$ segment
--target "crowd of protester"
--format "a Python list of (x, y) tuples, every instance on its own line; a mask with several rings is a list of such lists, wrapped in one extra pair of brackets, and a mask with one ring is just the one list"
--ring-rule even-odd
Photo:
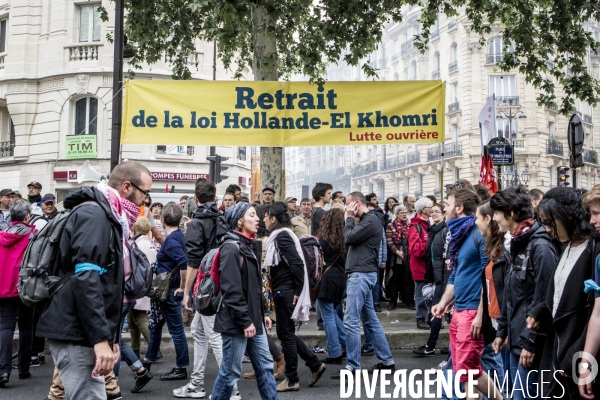
[[(238, 379), (255, 379), (262, 399), (278, 399), (278, 392), (298, 391), (303, 386), (315, 387), (330, 365), (340, 366), (330, 377), (338, 380), (342, 370), (363, 370), (362, 357), (374, 355), (378, 358), (367, 370), (395, 370), (394, 360), (379, 315), (385, 302), (389, 312), (401, 307), (414, 313), (416, 329), (430, 331), (426, 343), (412, 352), (418, 357), (434, 356), (438, 350), (449, 357), (440, 367), (452, 373), (474, 369), (477, 393), (490, 399), (556, 397), (593, 399), (597, 384), (573, 377), (573, 362), (581, 379), (592, 374), (600, 343), (600, 184), (589, 191), (559, 186), (544, 192), (522, 186), (511, 187), (490, 195), (488, 188), (462, 179), (449, 186), (446, 198), (422, 197), (386, 198), (381, 208), (376, 194), (335, 192), (329, 183), (316, 183), (309, 198), (288, 197), (279, 203), (274, 188), (263, 188), (261, 201), (250, 204), (237, 184), (228, 186), (219, 205), (215, 185), (200, 177), (196, 182), (194, 196), (183, 196), (178, 203), (153, 203), (150, 196), (151, 175), (142, 164), (124, 161), (106, 181), (65, 196), (64, 208), (73, 211), (59, 242), (56, 275), (71, 275), (43, 309), (27, 308), (16, 291), (21, 262), (30, 238), (59, 214), (53, 194), (41, 195), (42, 185), (36, 181), (29, 183), (27, 200), (8, 188), (0, 191), (0, 273), (0, 387), (9, 387), (14, 361), (19, 380), (31, 378), (30, 367), (45, 362), (46, 339), (56, 368), (47, 399), (120, 399), (121, 360), (132, 369), (135, 394), (152, 382), (152, 365), (161, 357), (162, 330), (166, 324), (177, 355), (172, 370), (159, 378), (165, 381), (188, 381), (171, 392), (177, 398), (205, 398), (210, 389), (212, 399), (241, 399)], [(155, 274), (168, 273), (173, 278), (166, 299), (134, 298), (117, 283), (131, 278), (131, 245), (140, 250), (155, 269)], [(213, 317), (195, 311), (192, 291), (205, 255), (219, 247), (221, 307)], [(297, 327), (309, 319), (308, 309), (318, 328), (325, 331), (326, 358), (318, 358), (319, 348), (310, 349), (297, 334)], [(220, 369), (216, 382), (204, 382), (209, 345)], [(438, 347), (438, 339), (442, 328), (448, 327), (450, 346)], [(191, 356), (184, 330), (190, 316), (193, 351)], [(18, 353), (11, 354), (16, 325), (19, 329)], [(298, 368), (300, 358), (310, 370), (309, 376), (303, 378)], [(251, 362), (253, 371), (242, 375), (242, 362)], [(124, 331), (131, 332), (129, 345), (121, 336)], [(270, 334), (273, 325), (281, 348)]]

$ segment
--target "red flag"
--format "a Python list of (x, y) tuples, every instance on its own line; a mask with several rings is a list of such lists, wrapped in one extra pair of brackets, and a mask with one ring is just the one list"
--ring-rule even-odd
[(487, 181), (486, 183), (488, 187), (491, 194), (495, 194), (498, 190), (498, 186), (497, 181), (496, 172), (494, 168), (493, 161), (491, 155), (488, 159), (487, 170)]
[(169, 189), (168, 184), (166, 186), (165, 193), (169, 193)]
[(487, 165), (488, 163), (486, 159), (485, 154), (482, 158), (480, 173), (480, 175), (478, 183), (484, 185), (488, 184), (487, 183), (487, 173), (488, 175), (487, 169)]

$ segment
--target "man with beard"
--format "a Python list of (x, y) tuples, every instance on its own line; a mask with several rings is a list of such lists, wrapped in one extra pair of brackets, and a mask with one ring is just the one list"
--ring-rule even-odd
[(110, 374), (116, 361), (121, 356), (118, 343), (121, 311), (123, 301), (122, 284), (125, 278), (123, 251), (124, 239), (129, 237), (129, 231), (137, 219), (141, 205), (150, 192), (152, 180), (149, 170), (138, 162), (127, 161), (118, 165), (112, 172), (108, 183), (103, 181), (94, 187), (85, 187), (65, 197), (64, 204), (66, 209), (78, 208), (74, 210), (66, 223), (58, 244), (58, 261), (52, 274), (61, 277), (70, 274), (71, 276), (49, 301), (41, 316), (37, 329), (37, 336), (48, 337), (53, 359), (63, 383), (67, 399), (106, 399), (104, 376)]
[[(452, 355), (452, 365), (455, 373), (462, 370), (476, 370), (475, 378), (476, 382), (475, 389), (490, 399), (502, 399), (502, 393), (481, 366), (481, 358), (484, 348), (484, 339), (478, 332), (473, 332), (480, 303), (482, 287), (479, 277), (489, 261), (488, 257), (484, 255), (485, 243), (475, 223), (475, 215), (479, 202), (479, 198), (475, 191), (465, 188), (451, 188), (448, 193), (448, 204), (446, 208), (447, 223), (450, 239), (447, 254), (452, 270), (446, 289), (439, 303), (433, 306), (431, 311), (434, 317), (441, 318), (448, 309), (454, 302), (454, 310), (449, 330)], [(459, 378), (462, 383), (467, 382), (468, 378), (466, 373)]]
[(27, 185), (28, 193), (28, 199), (29, 203), (38, 207), (41, 207), (42, 197), (40, 193), (42, 189), (42, 185), (38, 182), (37, 181), (33, 181)]

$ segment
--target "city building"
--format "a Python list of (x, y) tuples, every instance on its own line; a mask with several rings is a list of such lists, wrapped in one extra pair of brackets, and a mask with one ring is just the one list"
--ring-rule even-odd
[[(95, 1), (57, 0), (48, 1), (32, 0), (0, 0), (0, 188), (10, 188), (26, 195), (26, 184), (35, 180), (43, 184), (43, 193), (55, 193), (59, 200), (67, 193), (77, 188), (77, 171), (87, 158), (100, 173), (107, 174), (110, 167), (113, 47), (106, 36), (114, 31), (114, 2), (107, 0)], [(208, 174), (208, 146), (182, 146), (175, 143), (171, 146), (122, 145), (122, 159), (140, 160), (151, 170), (154, 179), (152, 191), (163, 191), (174, 186), (176, 192), (193, 193), (195, 178)], [(219, 185), (221, 194), (229, 183), (239, 184), (246, 193), (250, 193), (250, 147), (217, 147), (216, 153), (229, 158), (224, 164), (230, 166), (226, 174), (229, 178)], [(196, 51), (188, 56), (188, 64), (194, 79), (213, 80), (213, 43), (198, 43)], [(160, 62), (136, 72), (135, 79), (156, 80), (171, 79), (171, 61), (166, 55)], [(97, 8), (100, 4), (106, 8), (111, 19), (107, 22), (102, 22)], [(228, 73), (219, 62), (217, 68), (217, 79), (228, 79)], [(124, 76), (131, 66), (124, 64)]]
[[(316, 181), (332, 182), (335, 190), (359, 190), (364, 193), (375, 192), (379, 197), (434, 194), (439, 198), (442, 185), (453, 183), (460, 177), (475, 182), (479, 179), (482, 151), (478, 115), (490, 96), (495, 96), (498, 135), (505, 138), (514, 146), (516, 164), (503, 168), (502, 185), (520, 183), (546, 191), (557, 184), (557, 166), (569, 166), (569, 153), (567, 141), (567, 119), (552, 109), (541, 107), (535, 102), (539, 91), (527, 83), (524, 76), (516, 71), (503, 72), (495, 70), (497, 63), (502, 60), (503, 41), (500, 24), (491, 24), (492, 32), (487, 38), (487, 44), (482, 46), (476, 33), (471, 31), (470, 23), (464, 13), (455, 18), (440, 15), (432, 31), (427, 51), (422, 55), (414, 46), (414, 36), (420, 33), (419, 17), (421, 10), (418, 6), (406, 5), (402, 23), (391, 23), (386, 26), (382, 44), (366, 61), (377, 70), (380, 80), (442, 80), (446, 82), (446, 131), (444, 144), (410, 145), (370, 145), (347, 147), (311, 147), (287, 150), (286, 159), (288, 193), (300, 193), (303, 184), (312, 187)], [(598, 149), (600, 145), (600, 132), (593, 122), (600, 121), (598, 109), (578, 101), (575, 109), (584, 123), (585, 137), (583, 159), (585, 164), (577, 173), (577, 187), (590, 188), (598, 182)], [(366, 80), (359, 66), (352, 67), (341, 63), (329, 67), (327, 79), (331, 81)], [(594, 77), (599, 78), (600, 57), (590, 52), (587, 65)], [(587, 27), (600, 39), (600, 24), (593, 22)]]

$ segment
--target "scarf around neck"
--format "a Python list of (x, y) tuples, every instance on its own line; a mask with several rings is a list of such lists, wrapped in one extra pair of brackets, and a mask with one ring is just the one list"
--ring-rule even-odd
[(533, 218), (529, 218), (519, 223), (518, 227), (512, 232), (511, 233), (512, 237), (515, 237), (523, 235), (529, 231), (533, 226), (535, 224), (535, 220)]
[(400, 245), (404, 239), (408, 237), (408, 225), (406, 221), (399, 221), (396, 217), (393, 221), (391, 225), (392, 231), (392, 240), (395, 245)]
[(448, 251), (450, 260), (450, 264), (452, 268), (456, 268), (457, 264), (458, 253), (464, 241), (469, 235), (475, 223), (476, 215), (470, 215), (464, 217), (453, 219), (446, 222), (450, 235), (450, 242)]

